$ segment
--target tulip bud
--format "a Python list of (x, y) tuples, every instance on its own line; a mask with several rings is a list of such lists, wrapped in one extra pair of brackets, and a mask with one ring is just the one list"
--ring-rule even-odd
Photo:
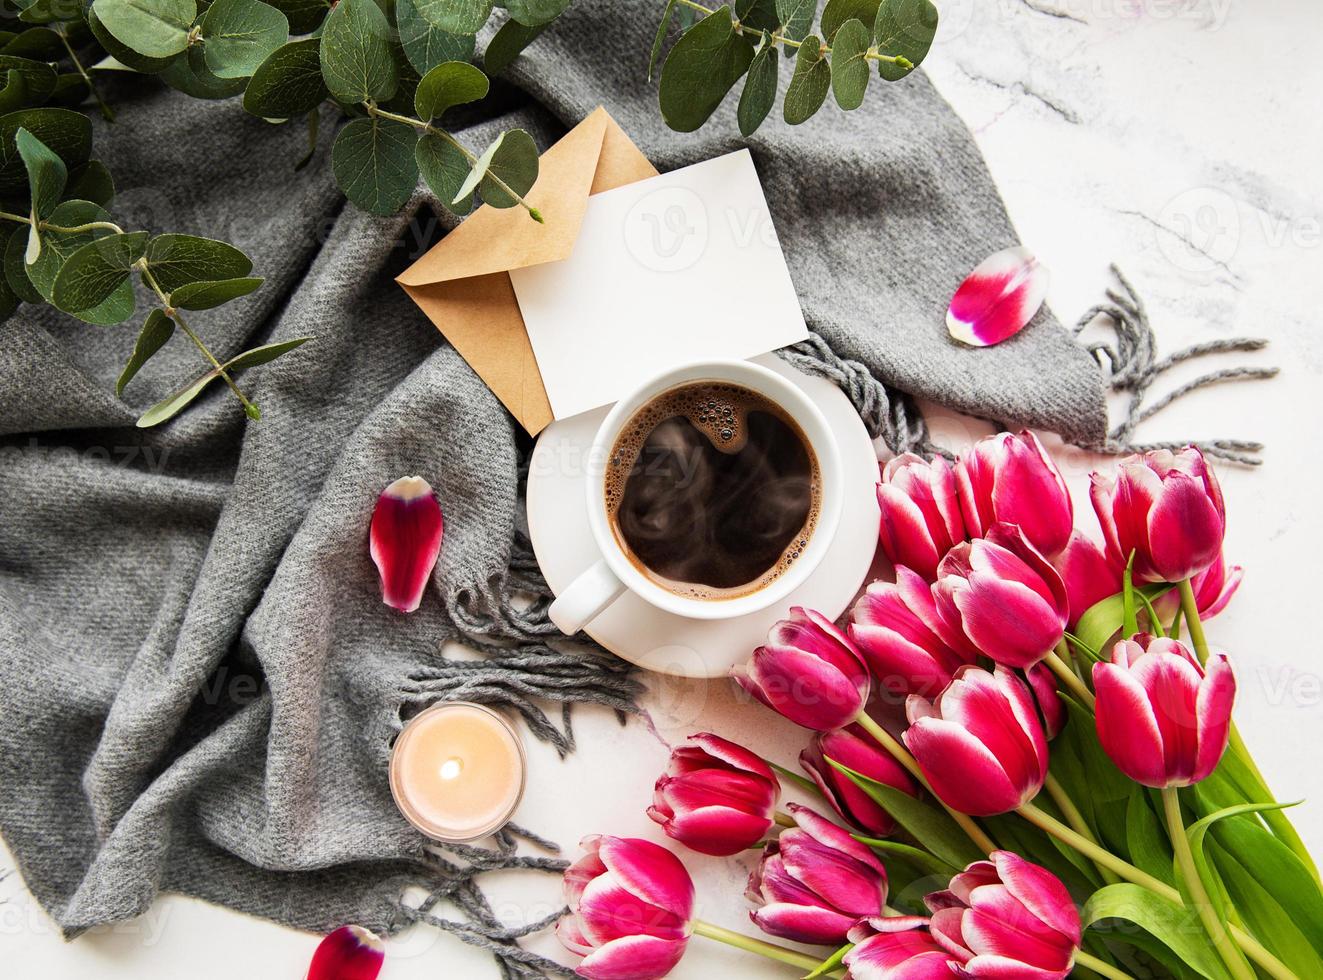
[(1180, 582), (1209, 567), (1222, 548), (1225, 526), (1225, 510), (1218, 480), (1197, 447), (1188, 447), (1176, 453), (1161, 449), (1121, 460), (1114, 478), (1092, 473), (1091, 499), (1106, 540), (1109, 556), (1124, 566), (1133, 551), (1136, 582)]
[(970, 644), (998, 663), (1025, 669), (1043, 659), (1063, 639), (1068, 613), (1068, 601), (1061, 577), (1047, 560), (1028, 543), (1015, 525), (995, 524), (984, 538), (956, 546), (941, 562), (934, 593), (942, 634), (949, 645)]
[(1144, 785), (1156, 788), (1184, 786), (1203, 780), (1215, 769), (1227, 746), (1236, 681), (1224, 654), (1212, 654), (1203, 667), (1189, 649), (1176, 640), (1139, 635), (1114, 645), (1111, 663), (1096, 663), (1093, 668), (1097, 737), (1111, 759), (1126, 776)]
[(397, 479), (382, 492), (375, 507), (370, 528), (370, 554), (379, 571), (384, 603), (404, 612), (411, 612), (417, 609), (439, 555), (443, 531), (442, 514), (431, 487), (423, 478), (414, 476)]
[(1050, 872), (1009, 851), (994, 851), (989, 860), (974, 862), (951, 880), (946, 890), (928, 895), (924, 900), (933, 914), (929, 926), (932, 938), (945, 948), (953, 960), (952, 974), (965, 977), (1033, 978), (1037, 980), (1059, 980), (1070, 974), (1082, 939), (1082, 925), (1078, 911), (1063, 883)]
[(709, 733), (693, 735), (689, 743), (673, 749), (667, 770), (655, 784), (654, 803), (646, 812), (670, 837), (701, 853), (717, 856), (733, 855), (758, 843), (772, 826), (780, 787), (772, 770), (761, 758), (738, 745)]
[(880, 543), (884, 553), (893, 565), (905, 565), (931, 581), (941, 558), (951, 547), (967, 537), (959, 506), (955, 478), (950, 465), (939, 455), (928, 463), (913, 453), (905, 453), (887, 462), (876, 491), (881, 512)]
[(638, 839), (594, 835), (581, 842), (587, 853), (564, 872), (564, 893), (570, 912), (557, 923), (557, 936), (567, 949), (585, 957), (576, 970), (579, 976), (604, 980), (657, 980), (671, 971), (681, 959), (691, 935), (694, 907), (694, 888), (687, 870), (671, 852), (653, 843)]
[(955, 670), (976, 660), (978, 652), (961, 632), (951, 633), (960, 646), (952, 648), (940, 637), (941, 622), (930, 587), (919, 575), (904, 566), (896, 566), (897, 583), (873, 582), (852, 610), (848, 634), (862, 654), (875, 679), (894, 694), (921, 694), (929, 697), (946, 686)]
[(769, 632), (767, 644), (756, 649), (748, 663), (732, 668), (732, 677), (746, 692), (795, 723), (819, 731), (843, 727), (857, 716), (867, 701), (870, 688), (869, 674), (857, 649), (829, 620), (816, 611), (793, 607), (789, 619), (777, 622)]
[(1003, 432), (981, 439), (956, 465), (956, 479), (965, 526), (972, 537), (983, 537), (993, 525), (1000, 522), (1018, 525), (1029, 543), (1045, 556), (1052, 557), (1065, 548), (1073, 527), (1073, 506), (1064, 478), (1035, 435), (1026, 430), (1018, 434)]
[(384, 948), (381, 939), (371, 931), (359, 925), (347, 925), (335, 929), (324, 938), (316, 949), (307, 974), (307, 980), (374, 980), (379, 975), (384, 959)]
[(1049, 764), (1046, 738), (1029, 690), (1008, 668), (998, 665), (992, 673), (977, 667), (962, 667), (949, 686), (931, 703), (918, 696), (909, 697), (906, 708), (911, 725), (901, 736), (935, 794), (951, 809), (973, 816), (991, 816), (1013, 810), (1034, 798), (1043, 786)]
[(1025, 673), (1029, 688), (1038, 707), (1047, 740), (1054, 740), (1064, 726), (1066, 719), (1066, 708), (1058, 693), (1059, 688), (1057, 678), (1045, 663), (1040, 662), (1029, 668)]
[(850, 980), (950, 980), (957, 975), (947, 965), (956, 959), (930, 935), (928, 917), (916, 916), (888, 916), (863, 920), (850, 930), (847, 940), (855, 946), (843, 958)]
[(907, 771), (855, 723), (846, 728), (817, 734), (799, 756), (800, 764), (838, 814), (865, 832), (882, 838), (895, 830), (895, 819), (844, 774), (828, 763), (828, 758), (871, 779), (918, 797), (918, 786)]
[(888, 887), (885, 870), (869, 848), (855, 840), (847, 832), (806, 807), (792, 804), (786, 805), (798, 826), (782, 832), (778, 840), (767, 845), (762, 860), (749, 879), (748, 898), (759, 905), (749, 916), (765, 933), (794, 941), (820, 945), (841, 945), (851, 927), (861, 918), (880, 916), (887, 899)]

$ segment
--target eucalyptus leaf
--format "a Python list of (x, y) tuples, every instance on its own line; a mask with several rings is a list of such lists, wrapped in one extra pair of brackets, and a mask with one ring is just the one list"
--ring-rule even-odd
[(533, 186), (539, 173), (539, 159), (536, 144), (530, 134), (521, 129), (514, 129), (503, 134), (478, 186), (479, 195), (485, 203), (497, 208), (515, 207), (519, 202), (509, 191), (522, 198)]
[(505, 5), (508, 13), (513, 20), (527, 27), (545, 27), (568, 8), (572, 0), (507, 0)]
[(489, 44), (484, 54), (484, 67), (489, 74), (497, 74), (505, 70), (529, 44), (541, 34), (545, 27), (528, 27), (513, 20), (508, 20), (497, 32)]
[(753, 134), (764, 120), (775, 103), (777, 88), (779, 80), (779, 63), (777, 46), (765, 41), (751, 63), (737, 109), (737, 120), (741, 134), (747, 137)]
[(24, 128), (19, 128), (15, 135), (16, 147), (27, 171), (31, 197), (31, 214), (34, 222), (47, 218), (61, 199), (68, 179), (68, 170), (60, 157)]
[[(74, 107), (81, 106), (91, 93), (91, 88), (82, 75), (71, 72), (57, 75), (55, 86), (47, 100), (47, 104)], [(111, 118), (113, 122), (113, 111)]]
[(324, 24), (320, 49), (322, 70), (329, 92), (341, 102), (352, 104), (371, 99), (383, 101), (394, 95), (399, 75), (391, 51), (391, 26), (374, 0), (339, 0)]
[(175, 307), (190, 310), (210, 309), (250, 293), (257, 289), (264, 280), (259, 277), (243, 277), (211, 281), (200, 281), (185, 284), (170, 293), (170, 304)]
[[(66, 260), (75, 252), (86, 244), (113, 234), (109, 229), (94, 229), (71, 234), (49, 231), (43, 232), (43, 247), (37, 260), (23, 270), (31, 285), (38, 291), (40, 300), (53, 303), (55, 281)], [(111, 325), (122, 322), (132, 316), (135, 306), (135, 296), (132, 283), (127, 279), (105, 299), (91, 308), (71, 313), (78, 319), (98, 325)], [(62, 227), (78, 227), (95, 222), (108, 222), (111, 216), (98, 204), (83, 200), (69, 200), (60, 204), (47, 219), (50, 224)]]
[(320, 38), (304, 38), (284, 44), (269, 55), (256, 69), (244, 92), (243, 105), (246, 112), (265, 118), (288, 118), (312, 112), (326, 99), (328, 92), (321, 72), (320, 55)]
[(153, 58), (166, 58), (181, 53), (188, 45), (188, 35), (197, 13), (196, 0), (94, 0), (93, 9), (101, 24), (117, 41), (140, 55)]
[(219, 377), (219, 373), (213, 369), (179, 391), (150, 407), (136, 422), (138, 428), (147, 428), (160, 424), (175, 416), (199, 396), (205, 388)]
[(413, 128), (400, 122), (371, 117), (351, 120), (338, 134), (332, 148), (332, 167), (337, 184), (355, 206), (374, 214), (387, 215), (396, 212), (409, 200), (418, 181), (418, 168), (413, 151), (417, 136)]
[(801, 41), (806, 37), (811, 29), (817, 10), (817, 0), (776, 0), (776, 8), (782, 35), (790, 40)]
[(210, 71), (220, 78), (246, 78), (252, 76), (260, 65), (289, 39), (289, 23), (284, 13), (260, 0), (214, 0), (202, 18), (201, 31), (205, 61)]
[(879, 76), (888, 81), (896, 81), (905, 77), (926, 58), (936, 33), (939, 17), (938, 10), (930, 0), (883, 0), (878, 10), (873, 32), (879, 54), (908, 59), (909, 66), (887, 61), (878, 61)]
[(470, 171), (469, 161), (460, 149), (442, 136), (430, 133), (418, 140), (415, 150), (415, 158), (423, 180), (444, 207), (458, 214), (467, 214), (471, 206), (471, 191), (468, 197), (459, 194)]
[(415, 96), (415, 110), (418, 118), (425, 121), (441, 117), (447, 109), (457, 105), (478, 101), (485, 97), (489, 89), (489, 83), (485, 74), (474, 66), (465, 62), (453, 61), (438, 65), (423, 76), (418, 85)]
[(0, 112), (6, 112), (21, 108), (28, 105), (33, 101), (29, 97), (28, 88), (24, 75), (16, 70), (11, 69), (0, 73), (0, 79), (4, 80), (3, 86), (0, 90)]
[(295, 35), (309, 34), (318, 29), (331, 10), (331, 4), (326, 0), (267, 0), (271, 5), (286, 16), (290, 32)]
[[(1135, 884), (1120, 883), (1107, 886), (1092, 894), (1081, 913), (1082, 923), (1086, 930), (1107, 919), (1121, 919), (1139, 926), (1164, 944), (1202, 976), (1212, 980), (1229, 980), (1229, 975), (1210, 944), (1198, 921), (1196, 912)], [(1118, 931), (1107, 936), (1121, 942), (1128, 941), (1125, 932)]]
[(171, 337), (175, 329), (175, 322), (159, 308), (154, 308), (148, 315), (142, 327), (129, 360), (120, 374), (116, 384), (116, 396), (121, 396), (125, 387), (154, 354), (158, 352)]
[(433, 26), (417, 10), (414, 0), (395, 0), (395, 11), (400, 43), (409, 62), (420, 75), (424, 75), (438, 65), (448, 61), (469, 61), (474, 53), (475, 41), (473, 35), (460, 35), (447, 32)]
[(62, 108), (45, 107), (16, 111), (0, 116), (0, 197), (27, 193), (27, 171), (16, 145), (15, 138), (19, 128), (25, 129), (52, 151), (71, 169), (87, 162), (91, 151), (91, 123), (82, 113)]
[(819, 39), (811, 34), (803, 43), (797, 53), (793, 75), (785, 96), (783, 106), (784, 121), (791, 125), (801, 124), (814, 115), (823, 104), (831, 84), (831, 69), (821, 53)]
[(203, 46), (193, 46), (164, 70), (159, 77), (173, 88), (191, 97), (204, 100), (213, 100), (229, 98), (242, 92), (247, 82), (244, 78), (222, 78), (214, 74), (207, 65)]
[(492, 0), (414, 0), (418, 10), (427, 21), (439, 29), (455, 34), (476, 34), (489, 18), (493, 7)]
[(656, 30), (650, 52), (647, 73), (647, 80), (651, 82), (655, 73), (656, 64), (660, 56), (664, 43), (669, 32), (678, 0), (667, 0), (666, 4)]
[(15, 4), (23, 9), (19, 15), (21, 21), (28, 23), (44, 24), (68, 19), (70, 15), (69, 0), (32, 0), (32, 2)]
[(290, 340), (266, 344), (246, 351), (225, 362), (223, 366), (227, 371), (235, 372), (268, 363), (288, 352), (315, 338), (306, 336)]
[(756, 34), (769, 33), (780, 27), (775, 0), (735, 0), (735, 14), (743, 28)]
[(145, 256), (149, 272), (163, 291), (170, 293), (189, 283), (246, 277), (252, 269), (251, 260), (241, 251), (232, 245), (221, 241), (195, 236), (179, 234), (164, 234), (152, 238), (146, 247)]
[(663, 66), (659, 86), (659, 103), (664, 120), (671, 129), (680, 132), (693, 132), (704, 124), (724, 99), (730, 90), (749, 68), (754, 56), (754, 50), (749, 40), (734, 30), (729, 7), (723, 6), (684, 33), (671, 49)]
[[(4, 230), (7, 234), (4, 256), (4, 276), (8, 290), (13, 292), (22, 302), (39, 303), (47, 302), (46, 297), (38, 290), (29, 277), (25, 260), (28, 231), (26, 227), (7, 225)], [(50, 251), (45, 246), (42, 251)]]
[(843, 110), (854, 110), (862, 104), (871, 74), (865, 57), (870, 43), (870, 31), (861, 21), (852, 19), (841, 25), (836, 34), (831, 56), (831, 77), (832, 89), (837, 103)]
[(149, 237), (148, 232), (133, 232), (108, 235), (85, 244), (72, 253), (62, 265), (53, 285), (51, 300), (56, 307), (65, 312), (75, 313), (93, 308), (105, 300), (129, 279), (133, 265), (142, 256)]
[(848, 20), (857, 19), (871, 28), (876, 19), (880, 4), (878, 0), (827, 0), (820, 19), (820, 32), (829, 44), (833, 44), (837, 32)]
[(130, 69), (145, 74), (155, 74), (165, 70), (178, 56), (179, 52), (164, 57), (156, 58), (148, 57), (140, 54), (118, 40), (101, 22), (94, 5), (87, 8), (86, 14), (88, 26), (97, 41), (113, 59)]
[(64, 54), (64, 49), (58, 32), (46, 27), (32, 27), (21, 32), (0, 46), (0, 54), (46, 61), (56, 60)]
[(471, 165), (470, 169), (451, 203), (457, 204), (470, 195), (476, 190), (507, 134), (502, 132)]
[[(57, 87), (57, 73), (50, 64), (28, 58), (3, 55), (0, 59), (0, 77), (7, 77), (8, 83), (7, 88), (14, 85), (17, 77), (18, 85), (22, 92), (22, 97), (28, 100), (28, 104), (38, 105), (48, 100)], [(6, 110), (21, 108), (21, 104), (16, 101), (14, 105), (5, 105)]]

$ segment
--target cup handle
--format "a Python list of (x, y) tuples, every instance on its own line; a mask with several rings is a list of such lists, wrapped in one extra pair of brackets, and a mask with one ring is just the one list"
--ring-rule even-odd
[(625, 591), (625, 586), (609, 568), (604, 560), (599, 560), (564, 589), (551, 604), (548, 610), (549, 619), (565, 634), (574, 635), (598, 615)]

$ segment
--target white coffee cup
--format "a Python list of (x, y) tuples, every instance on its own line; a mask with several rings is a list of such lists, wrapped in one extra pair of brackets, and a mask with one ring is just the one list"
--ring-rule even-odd
[[(725, 619), (749, 614), (784, 600), (812, 573), (829, 547), (838, 526), (843, 500), (843, 468), (836, 439), (821, 411), (796, 385), (769, 369), (746, 361), (716, 361), (691, 364), (659, 375), (620, 399), (606, 416), (595, 435), (589, 455), (586, 489), (587, 518), (601, 557), (560, 593), (549, 609), (550, 620), (567, 635), (577, 633), (627, 590), (662, 610), (691, 619)], [(680, 385), (699, 382), (731, 383), (749, 389), (775, 403), (797, 424), (817, 459), (821, 491), (817, 519), (806, 546), (785, 572), (757, 590), (731, 598), (701, 599), (678, 595), (648, 578), (622, 549), (612, 529), (605, 496), (605, 465), (621, 431), (639, 410), (661, 394)]]

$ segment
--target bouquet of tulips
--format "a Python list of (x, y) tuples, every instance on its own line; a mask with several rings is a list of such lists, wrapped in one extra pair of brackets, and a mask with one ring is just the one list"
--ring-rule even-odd
[[(798, 967), (801, 975), (894, 978), (1206, 977), (1212, 980), (1323, 978), (1323, 892), (1312, 860), (1239, 739), (1230, 716), (1237, 683), (1228, 656), (1209, 650), (1202, 623), (1228, 605), (1241, 573), (1223, 563), (1224, 505), (1217, 479), (1196, 448), (1123, 459), (1114, 475), (1092, 474), (1091, 499), (1102, 541), (1078, 530), (1066, 482), (1033, 434), (1000, 433), (982, 441), (955, 464), (905, 455), (886, 463), (879, 488), (882, 549), (895, 567), (895, 580), (871, 583), (841, 628), (814, 611), (794, 608), (733, 678), (750, 696), (815, 734), (799, 758), (802, 777), (712, 733), (675, 748), (647, 813), (678, 843), (709, 856), (762, 850), (748, 887), (752, 921), (766, 936), (821, 948), (817, 955), (696, 920), (693, 881), (675, 853), (648, 841), (605, 836), (585, 840), (586, 853), (564, 876), (569, 912), (557, 929), (584, 977), (647, 980), (668, 974), (698, 934)], [(778, 805), (784, 782), (821, 799), (822, 806)]]

